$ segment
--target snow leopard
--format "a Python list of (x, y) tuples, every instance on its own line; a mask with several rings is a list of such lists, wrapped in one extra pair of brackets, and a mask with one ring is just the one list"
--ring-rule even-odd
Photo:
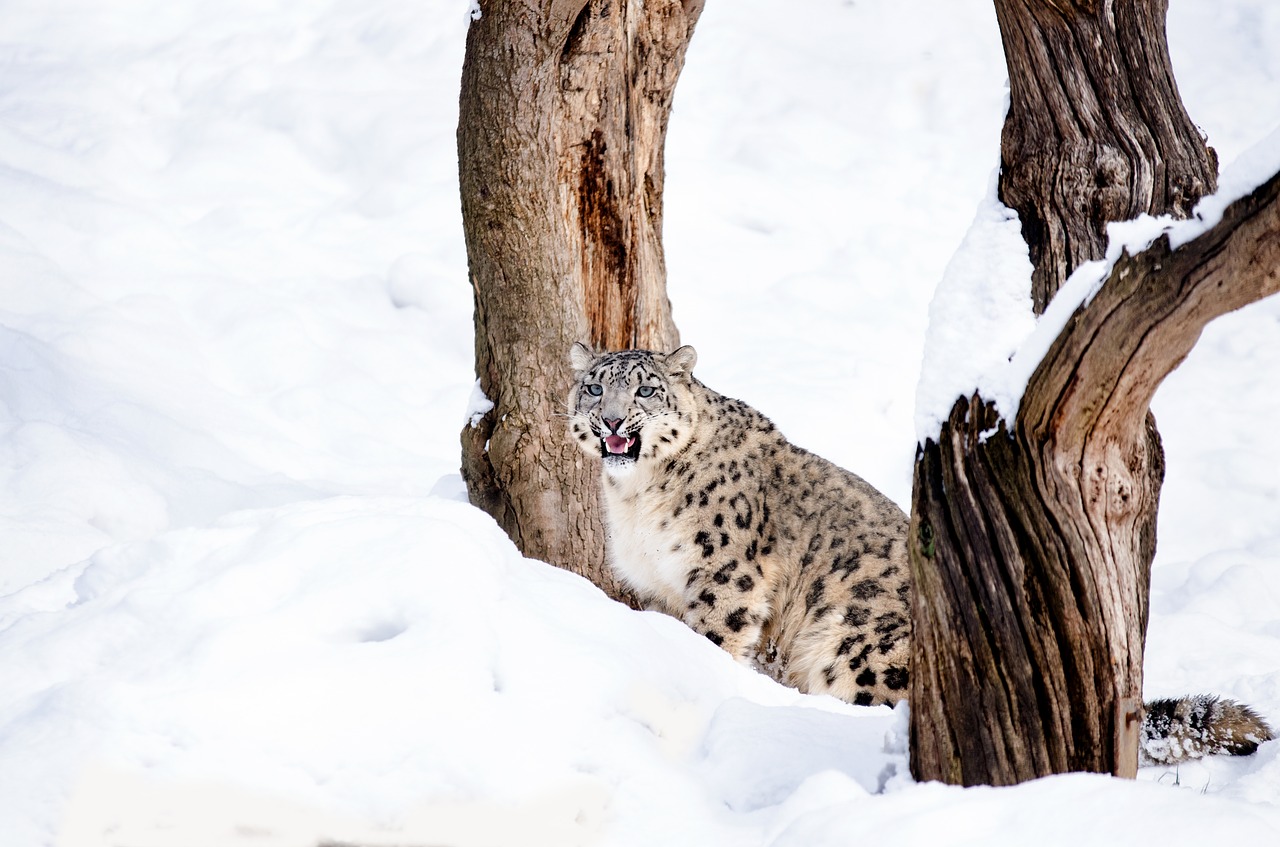
[(688, 345), (666, 355), (630, 350), (598, 356), (580, 343), (572, 348), (570, 361), (578, 378), (570, 397), (570, 433), (587, 452), (603, 458), (602, 486), (609, 565), (646, 605), (678, 617), (732, 655), (803, 691), (827, 693), (856, 704), (892, 703), (904, 698), (909, 685), (909, 590), (906, 517), (892, 501), (857, 476), (788, 442), (767, 418), (747, 404), (711, 391), (691, 375), (697, 353)]
[[(760, 411), (705, 386), (691, 374), (698, 354), (688, 345), (666, 354), (641, 350), (599, 353), (579, 342), (569, 351), (574, 380), (568, 399), (570, 435), (588, 455), (599, 457), (609, 566), (646, 606), (676, 617), (739, 660), (802, 692), (829, 694), (856, 705), (895, 704), (908, 696), (911, 591), (907, 548), (908, 518), (894, 502), (857, 475), (790, 443)], [(1247, 707), (1209, 696), (1149, 703), (1142, 733), (1142, 754), (1148, 763), (1177, 761), (1218, 752), (1249, 753), (1273, 735), (1265, 722)]]

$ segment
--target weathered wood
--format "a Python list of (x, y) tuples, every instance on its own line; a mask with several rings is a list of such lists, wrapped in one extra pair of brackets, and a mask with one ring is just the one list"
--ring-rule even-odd
[(634, 347), (673, 349), (679, 342), (666, 294), (661, 239), (664, 141), (672, 94), (701, 4), (671, 0), (546, 0), (539, 2), (484, 0), (468, 34), (458, 132), (461, 195), (471, 282), (475, 295), (476, 373), (495, 409), (462, 432), (462, 467), (472, 501), (493, 515), (525, 553), (584, 574), (615, 596), (623, 595), (603, 566), (603, 532), (597, 501), (597, 474), (564, 434), (564, 400), (570, 381), (565, 357), (573, 341), (588, 340), (601, 350)]
[(1069, 770), (1135, 773), (1150, 565), (1163, 455), (1154, 450), (1148, 404), (1160, 382), (1186, 357), (1208, 321), (1280, 290), (1280, 180), (1280, 174), (1229, 207), (1213, 229), (1173, 251), (1164, 236), (1144, 253), (1119, 260), (1094, 300), (1078, 310), (1030, 379), (1012, 431), (980, 397), (957, 403), (942, 431), (944, 442), (926, 442), (917, 461), (911, 525), (913, 578), (912, 769), (917, 778), (968, 784), (1006, 784)]
[[(1164, 458), (1147, 404), (1161, 379), (1183, 358), (1210, 315), (1175, 306), (1168, 298), (1191, 277), (1174, 277), (1172, 258), (1157, 249), (1120, 263), (1100, 294), (1070, 322), (1028, 384), (1016, 422), (1002, 421), (981, 396), (958, 401), (937, 440), (923, 444), (917, 458), (912, 522), (913, 604), (912, 769), (917, 778), (1000, 785), (1071, 770), (1135, 774), (1150, 566), (1155, 550), (1155, 524)], [(1030, 294), (1038, 314), (1080, 264), (1104, 255), (1106, 223), (1147, 213), (1183, 216), (1216, 184), (1216, 158), (1185, 113), (1174, 82), (1165, 39), (1166, 0), (994, 0), (1010, 76), (1011, 102), (1002, 137), (1001, 200), (1019, 213), (1034, 268)], [(1258, 294), (1241, 266), (1256, 249), (1240, 243), (1209, 285), (1237, 289), (1236, 305)], [(1178, 262), (1215, 257), (1208, 234), (1180, 250)]]
[(1168, 0), (995, 0), (1009, 74), (1010, 108), (1003, 128), (1000, 200), (1019, 213), (1033, 263), (1032, 300), (1038, 314), (1076, 267), (1103, 255), (1107, 222), (1132, 219), (1143, 213), (1187, 216), (1198, 199), (1216, 189), (1217, 161), (1182, 106), (1168, 55), (1165, 23)]

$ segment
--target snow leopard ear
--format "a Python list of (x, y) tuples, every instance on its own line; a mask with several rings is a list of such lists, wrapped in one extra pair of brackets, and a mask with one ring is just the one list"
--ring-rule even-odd
[(581, 342), (575, 342), (569, 350), (569, 360), (575, 376), (579, 377), (589, 370), (597, 357), (590, 347)]
[(670, 353), (666, 354), (665, 363), (668, 375), (674, 377), (689, 374), (696, 363), (697, 355), (696, 350), (691, 346), (685, 345)]

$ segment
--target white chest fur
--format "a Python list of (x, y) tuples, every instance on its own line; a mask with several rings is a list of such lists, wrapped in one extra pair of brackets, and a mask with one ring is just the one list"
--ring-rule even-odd
[(632, 473), (605, 479), (603, 486), (609, 558), (612, 568), (628, 584), (643, 594), (654, 595), (678, 606), (688, 575), (687, 552), (690, 539), (682, 539), (674, 527), (670, 507), (658, 493), (656, 482), (644, 471), (637, 469)]

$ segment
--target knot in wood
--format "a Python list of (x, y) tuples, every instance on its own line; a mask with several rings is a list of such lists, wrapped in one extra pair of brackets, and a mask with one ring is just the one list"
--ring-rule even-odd
[(1095, 191), (1092, 199), (1091, 220), (1099, 230), (1103, 230), (1108, 222), (1115, 220), (1123, 220), (1131, 217), (1132, 188), (1131, 184), (1132, 168), (1127, 158), (1116, 148), (1103, 144), (1097, 149), (1094, 176)]

